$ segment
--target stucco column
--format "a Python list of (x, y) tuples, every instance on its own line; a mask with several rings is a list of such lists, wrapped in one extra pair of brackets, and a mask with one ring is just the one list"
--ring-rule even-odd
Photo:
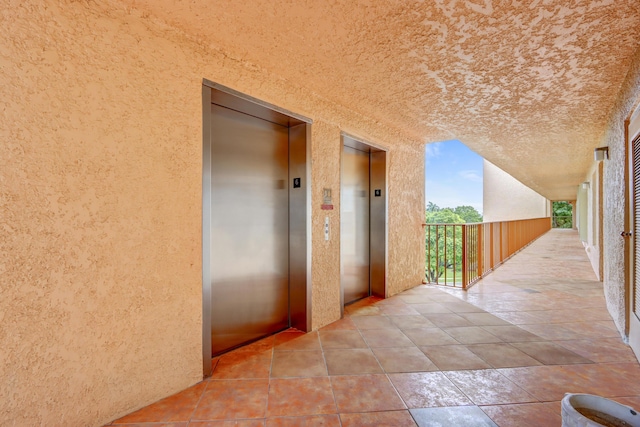
[(572, 229), (577, 229), (577, 217), (576, 206), (577, 204), (575, 200), (571, 201), (569, 201), (572, 207)]

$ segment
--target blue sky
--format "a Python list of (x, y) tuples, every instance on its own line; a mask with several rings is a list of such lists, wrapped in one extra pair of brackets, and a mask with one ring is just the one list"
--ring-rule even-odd
[(461, 205), (471, 205), (482, 214), (483, 188), (482, 178), (483, 170), (483, 158), (471, 150), (458, 140), (426, 144), (425, 157), (425, 203), (432, 202), (442, 208), (447, 207), (454, 208)]

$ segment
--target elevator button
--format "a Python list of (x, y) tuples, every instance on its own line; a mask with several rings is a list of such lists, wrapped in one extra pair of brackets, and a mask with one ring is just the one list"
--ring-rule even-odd
[(325, 217), (324, 229), (324, 233), (325, 241), (328, 241), (329, 239), (329, 216)]

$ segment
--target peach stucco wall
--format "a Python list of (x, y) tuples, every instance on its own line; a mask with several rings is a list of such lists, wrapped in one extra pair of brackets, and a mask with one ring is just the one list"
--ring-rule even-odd
[[(201, 299), (201, 82), (204, 77), (313, 119), (312, 134), (312, 267), (313, 329), (340, 318), (339, 217), (340, 131), (388, 148), (389, 260), (387, 288), (390, 295), (422, 282), (424, 254), (420, 225), (423, 217), (424, 145), (372, 119), (354, 114), (349, 108), (327, 102), (322, 96), (305, 90), (303, 82), (286, 81), (255, 64), (242, 61), (242, 55), (190, 37), (117, 2), (25, 0), (2, 9), (0, 31), (0, 119), (0, 282), (0, 349), (0, 425), (99, 425), (195, 383), (202, 378)], [(335, 210), (330, 212), (333, 239), (325, 243), (321, 231), (326, 211), (319, 211), (324, 186), (334, 189)]]

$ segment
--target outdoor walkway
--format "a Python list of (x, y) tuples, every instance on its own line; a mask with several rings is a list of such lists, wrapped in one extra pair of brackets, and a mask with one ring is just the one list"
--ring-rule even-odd
[(385, 300), (370, 298), (348, 307), (345, 318), (315, 332), (303, 334), (292, 329), (227, 354), (214, 361), (215, 367), (212, 378), (111, 423), (118, 425), (201, 426), (345, 426), (561, 426), (560, 401), (566, 392), (599, 394), (640, 409), (640, 367), (630, 349), (622, 341), (605, 307), (602, 286), (596, 279), (575, 231), (551, 230), (468, 291), (422, 285)]

